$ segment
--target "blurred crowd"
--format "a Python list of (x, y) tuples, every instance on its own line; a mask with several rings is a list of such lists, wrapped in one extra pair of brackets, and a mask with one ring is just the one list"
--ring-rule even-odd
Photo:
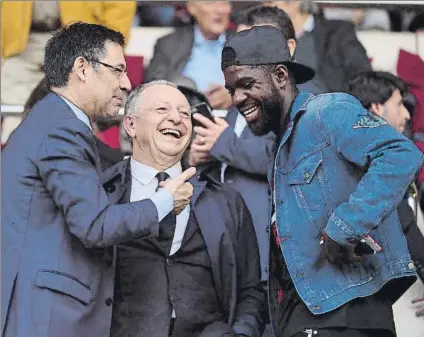
[[(399, 8), (399, 6), (392, 6), (390, 9), (374, 7), (356, 7), (351, 4), (345, 4), (341, 6), (338, 4), (321, 4), (317, 7), (318, 13), (328, 19), (335, 19), (339, 20), (350, 21), (360, 30), (372, 30), (392, 31), (396, 32), (403, 31), (407, 31), (414, 32), (423, 28), (424, 23), (422, 10), (415, 8)], [(171, 5), (138, 2), (136, 13), (133, 26), (174, 27), (192, 23), (192, 17), (187, 9), (184, 5)], [(241, 9), (251, 6), (251, 2), (234, 3), (233, 15)]]
[[(259, 137), (249, 130), (246, 120), (234, 104), (235, 99), (226, 84), (222, 68), (221, 53), (230, 36), (255, 26), (272, 26), (282, 32), (288, 46), (290, 60), (303, 64), (313, 70), (315, 77), (296, 86), (302, 91), (316, 95), (325, 93), (346, 92), (356, 96), (363, 107), (380, 117), (395, 129), (406, 135), (423, 151), (424, 147), (424, 61), (417, 55), (406, 53), (400, 54), (397, 75), (381, 72), (373, 72), (372, 61), (357, 36), (357, 30), (374, 30), (398, 32), (416, 32), (424, 28), (424, 11), (418, 8), (360, 8), (320, 5), (311, 0), (287, 1), (264, 1), (258, 4), (224, 1), (189, 1), (175, 5), (163, 2), (157, 4), (129, 1), (10, 1), (1, 3), (1, 57), (1, 105), (22, 105), (24, 119), (32, 108), (50, 92), (45, 80), (45, 48), (54, 31), (75, 21), (100, 24), (122, 33), (128, 43), (132, 27), (173, 27), (173, 32), (159, 38), (155, 43), (153, 55), (148, 65), (136, 64), (144, 73), (134, 81), (134, 74), (139, 72), (126, 58), (127, 66), (119, 67), (98, 61), (89, 53), (83, 55), (88, 61), (99, 63), (121, 77), (127, 73), (133, 87), (152, 81), (165, 80), (174, 83), (187, 99), (192, 109), (199, 111), (206, 107), (207, 113), (225, 118), (216, 123), (202, 118), (182, 159), (182, 167), (209, 167), (219, 182), (232, 186), (242, 197), (251, 215), (258, 242), (262, 282), (267, 284), (269, 277), (269, 219), (268, 184), (266, 178), (266, 167), (276, 139), (272, 132)], [(102, 169), (107, 169), (132, 153), (132, 144), (120, 120), (99, 117), (90, 125), (96, 138)], [(424, 190), (424, 170), (406, 193), (399, 210), (404, 233), (409, 233), (408, 245), (420, 276), (424, 279), (424, 270), (421, 243), (413, 240), (421, 237), (416, 218), (420, 208), (418, 197)], [(71, 50), (73, 41), (63, 41)], [(424, 315), (421, 306), (416, 316)], [(420, 206), (424, 208), (424, 197)]]

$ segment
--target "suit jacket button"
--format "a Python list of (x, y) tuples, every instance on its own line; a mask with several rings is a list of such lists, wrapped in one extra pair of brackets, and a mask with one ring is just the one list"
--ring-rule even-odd
[(112, 299), (111, 298), (107, 298), (105, 301), (105, 303), (107, 306), (111, 306), (112, 302)]
[(270, 226), (267, 226), (266, 228), (266, 232), (269, 233), (270, 231)]

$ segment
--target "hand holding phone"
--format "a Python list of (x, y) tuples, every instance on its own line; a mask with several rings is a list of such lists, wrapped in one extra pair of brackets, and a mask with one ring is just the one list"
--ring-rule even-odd
[[(198, 113), (203, 116), (214, 122), (214, 118), (213, 118), (211, 109), (210, 108), (207, 103), (203, 102), (198, 104), (197, 104), (192, 107), (192, 115), (196, 113)], [(202, 126), (196, 119), (192, 118), (192, 122), (193, 126)]]

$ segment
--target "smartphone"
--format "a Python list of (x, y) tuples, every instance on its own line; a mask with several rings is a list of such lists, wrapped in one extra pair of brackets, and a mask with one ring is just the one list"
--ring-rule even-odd
[[(192, 116), (194, 113), (198, 113), (214, 122), (214, 120), (212, 114), (212, 112), (208, 104), (204, 102), (196, 104), (192, 108)], [(193, 118), (192, 117), (192, 122), (193, 126), (203, 126), (198, 121)]]
[(365, 235), (356, 246), (355, 249), (355, 253), (359, 255), (372, 255), (382, 251), (382, 247), (380, 246), (376, 240), (369, 235)]

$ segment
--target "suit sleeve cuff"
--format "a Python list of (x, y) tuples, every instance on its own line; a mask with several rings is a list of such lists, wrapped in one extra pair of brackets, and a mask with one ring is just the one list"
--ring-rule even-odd
[(158, 213), (158, 220), (159, 222), (163, 220), (173, 208), (173, 197), (171, 193), (165, 188), (161, 188), (150, 198), (155, 205)]
[(356, 233), (349, 227), (339, 218), (333, 213), (330, 217), (328, 221), (327, 225), (325, 229), (325, 233), (333, 240), (341, 245), (346, 246), (350, 243), (346, 240), (349, 238), (360, 239), (359, 235)]

